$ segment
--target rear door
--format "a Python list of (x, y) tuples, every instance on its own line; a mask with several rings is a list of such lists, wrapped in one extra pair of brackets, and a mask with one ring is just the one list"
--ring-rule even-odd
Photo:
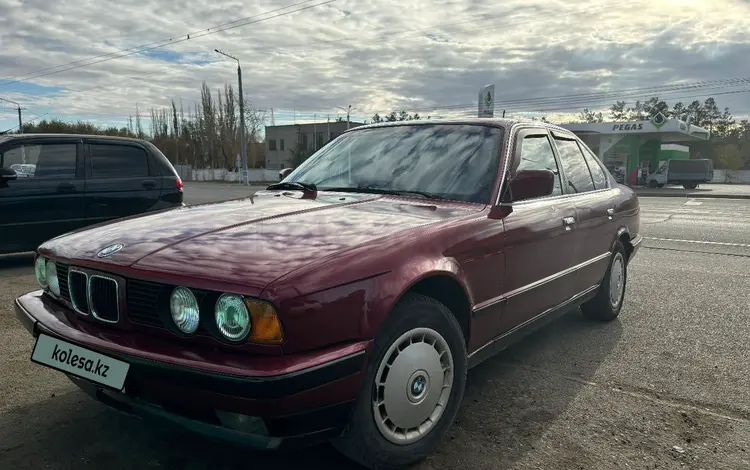
[(1, 152), (0, 165), (17, 169), (18, 178), (0, 185), (0, 252), (32, 251), (47, 240), (86, 225), (85, 215), (84, 172), (81, 139), (61, 137), (57, 138), (18, 139), (18, 144), (9, 143)]
[(162, 180), (158, 169), (154, 163), (150, 161), (150, 156), (145, 146), (135, 142), (100, 139), (88, 139), (86, 143), (87, 153), (86, 206), (86, 217), (93, 223), (147, 212), (159, 202)]
[(602, 280), (608, 264), (611, 247), (616, 231), (613, 219), (615, 197), (609, 186), (609, 182), (594, 156), (585, 152), (586, 148), (580, 144), (574, 136), (553, 130), (554, 143), (563, 170), (566, 190), (572, 194), (571, 199), (574, 203), (577, 215), (575, 226), (578, 244), (575, 250), (576, 264), (578, 268), (575, 279), (577, 292), (581, 292), (596, 285)]

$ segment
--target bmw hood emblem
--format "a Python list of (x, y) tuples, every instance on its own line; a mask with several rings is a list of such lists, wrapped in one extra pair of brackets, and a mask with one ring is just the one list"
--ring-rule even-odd
[(98, 251), (97, 257), (102, 258), (106, 258), (119, 251), (124, 247), (121, 243), (109, 245)]

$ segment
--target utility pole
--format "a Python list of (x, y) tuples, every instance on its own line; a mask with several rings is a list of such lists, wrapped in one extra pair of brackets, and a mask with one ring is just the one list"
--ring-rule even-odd
[(241, 157), (244, 167), (245, 185), (249, 184), (248, 180), (247, 151), (245, 119), (244, 106), (244, 95), (242, 85), (242, 78), (240, 62), (237, 58), (232, 56), (217, 49), (214, 51), (237, 62), (238, 85), (239, 89), (239, 100), (240, 122)]
[(17, 109), (19, 133), (23, 135), (22, 109), (26, 109), (25, 108), (21, 108), (20, 104), (14, 101), (2, 98), (0, 98), (0, 101), (4, 101), (15, 105)]

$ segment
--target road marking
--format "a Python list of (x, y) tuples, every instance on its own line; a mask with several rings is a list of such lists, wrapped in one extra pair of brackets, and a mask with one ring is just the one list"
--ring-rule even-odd
[(661, 241), (665, 241), (687, 243), (691, 243), (711, 245), (726, 246), (741, 247), (750, 248), (750, 244), (737, 243), (721, 242), (705, 241), (695, 240), (675, 239), (652, 237), (644, 237), (644, 239)]
[(692, 200), (688, 200), (684, 205), (701, 205), (702, 203), (702, 202), (691, 199)]

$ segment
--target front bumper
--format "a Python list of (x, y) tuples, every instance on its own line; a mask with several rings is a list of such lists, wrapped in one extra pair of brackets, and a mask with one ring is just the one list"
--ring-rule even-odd
[[(191, 352), (183, 345), (161, 339), (149, 338), (147, 342), (132, 337), (132, 332), (125, 333), (114, 330), (92, 330), (90, 325), (79, 325), (74, 314), (38, 291), (19, 297), (15, 302), (16, 317), (33, 336), (44, 334), (129, 363), (130, 367), (123, 391), (114, 391), (94, 382), (68, 374), (72, 381), (90, 396), (117, 410), (144, 418), (168, 422), (205, 436), (259, 448), (269, 449), (313, 444), (339, 435), (346, 423), (351, 405), (358, 394), (369, 341), (329, 349), (317, 355), (256, 356), (248, 357), (227, 353), (228, 360), (186, 364), (182, 358), (191, 356)], [(227, 422), (227, 413), (255, 425), (239, 426)]]

